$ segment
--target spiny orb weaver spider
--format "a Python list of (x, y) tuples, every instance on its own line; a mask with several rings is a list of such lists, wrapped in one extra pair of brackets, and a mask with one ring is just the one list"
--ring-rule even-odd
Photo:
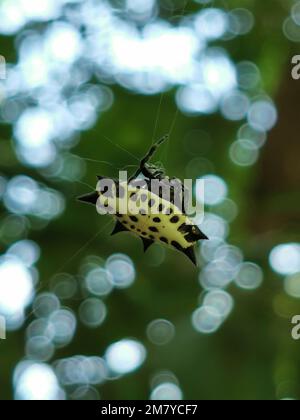
[[(105, 177), (97, 176), (99, 182), (96, 189), (93, 193), (78, 197), (79, 201), (95, 205), (99, 209), (111, 214), (117, 220), (112, 235), (125, 231), (134, 233), (142, 239), (145, 251), (155, 242), (170, 246), (183, 253), (196, 265), (195, 246), (197, 241), (208, 239), (206, 235), (192, 221), (187, 214), (185, 206), (188, 191), (180, 180), (166, 176), (164, 170), (155, 165), (148, 163), (151, 159), (161, 144), (170, 137), (165, 136), (154, 144), (142, 159), (139, 168), (132, 177), (126, 182)], [(139, 207), (138, 213), (133, 210), (133, 203)], [(165, 200), (164, 190), (169, 190), (169, 195)], [(121, 212), (121, 208), (126, 209), (125, 213)], [(153, 187), (158, 184), (158, 188)]]

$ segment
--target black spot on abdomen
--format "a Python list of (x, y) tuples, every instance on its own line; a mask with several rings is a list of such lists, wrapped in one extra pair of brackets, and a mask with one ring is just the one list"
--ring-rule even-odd
[(156, 223), (160, 223), (161, 221), (162, 220), (158, 217), (155, 217), (154, 219), (153, 217), (153, 221)]
[(156, 227), (152, 226), (148, 228), (150, 229), (149, 230), (152, 232), (158, 232), (158, 229)]
[(175, 223), (174, 224), (179, 222), (179, 217), (177, 216), (173, 216), (170, 220), (171, 223)]
[(167, 244), (169, 243), (167, 239), (168, 238), (162, 237), (161, 236), (160, 241), (161, 241)]
[(135, 216), (130, 216), (130, 220), (134, 222), (138, 222), (138, 218)]

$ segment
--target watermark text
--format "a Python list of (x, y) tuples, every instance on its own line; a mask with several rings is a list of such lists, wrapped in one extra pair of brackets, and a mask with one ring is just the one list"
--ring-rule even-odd
[(300, 78), (300, 55), (295, 55), (292, 59), (292, 63), (293, 67), (292, 70), (292, 78), (295, 80), (299, 80)]
[(300, 315), (295, 315), (292, 319), (291, 323), (294, 325), (291, 332), (292, 338), (297, 341), (300, 340)]
[(0, 340), (5, 340), (6, 338), (6, 319), (2, 316), (0, 316)]
[[(127, 180), (127, 172), (124, 171), (119, 173), (119, 177), (118, 181), (107, 178), (100, 179), (97, 185), (96, 190), (99, 195), (96, 206), (99, 214), (124, 215), (128, 214), (135, 215), (141, 214), (146, 215), (174, 214), (175, 215), (186, 214), (192, 219), (196, 219), (198, 223), (202, 221), (204, 213), (204, 180), (197, 179), (194, 186), (192, 180), (187, 179), (182, 182), (177, 179), (153, 179), (149, 180), (141, 179)], [(193, 191), (195, 187), (197, 199), (193, 201)]]
[(5, 80), (6, 78), (6, 61), (4, 56), (0, 55), (0, 80)]

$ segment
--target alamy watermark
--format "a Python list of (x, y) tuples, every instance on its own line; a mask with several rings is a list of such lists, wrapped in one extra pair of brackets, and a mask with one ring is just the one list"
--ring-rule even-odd
[[(128, 175), (126, 171), (120, 171), (118, 180), (106, 178), (100, 179), (97, 185), (96, 190), (98, 194), (96, 206), (99, 214), (124, 215), (128, 214), (135, 215), (141, 214), (145, 215), (174, 214), (185, 214), (198, 223), (202, 221), (204, 214), (204, 191), (205, 181), (197, 179), (194, 186), (192, 179), (186, 179), (182, 182), (177, 179), (150, 179), (152, 180), (138, 179), (128, 180)], [(193, 204), (193, 190), (196, 190), (197, 198)]]
[(5, 317), (1, 316), (0, 317), (0, 340), (5, 340), (6, 338), (6, 321)]
[(0, 80), (2, 80), (6, 79), (6, 60), (4, 56), (0, 55)]
[(295, 55), (294, 57), (293, 55), (292, 62), (293, 67), (292, 70), (292, 78), (295, 80), (299, 80), (300, 78), (300, 55)]

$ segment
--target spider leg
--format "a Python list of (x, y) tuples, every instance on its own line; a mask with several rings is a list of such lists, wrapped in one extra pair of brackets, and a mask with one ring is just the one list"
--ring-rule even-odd
[(156, 152), (163, 142), (164, 143), (169, 137), (169, 135), (165, 135), (153, 145), (143, 159), (141, 160), (139, 169), (136, 172), (130, 179), (129, 182), (136, 178), (137, 177), (142, 173), (145, 177), (150, 178), (150, 179), (154, 177), (152, 172), (147, 168), (147, 164)]
[(169, 135), (166, 135), (163, 137), (154, 144), (150, 149), (146, 155), (141, 161), (140, 166), (140, 168), (144, 168), (145, 166), (150, 160), (153, 156), (157, 150), (169, 137)]

